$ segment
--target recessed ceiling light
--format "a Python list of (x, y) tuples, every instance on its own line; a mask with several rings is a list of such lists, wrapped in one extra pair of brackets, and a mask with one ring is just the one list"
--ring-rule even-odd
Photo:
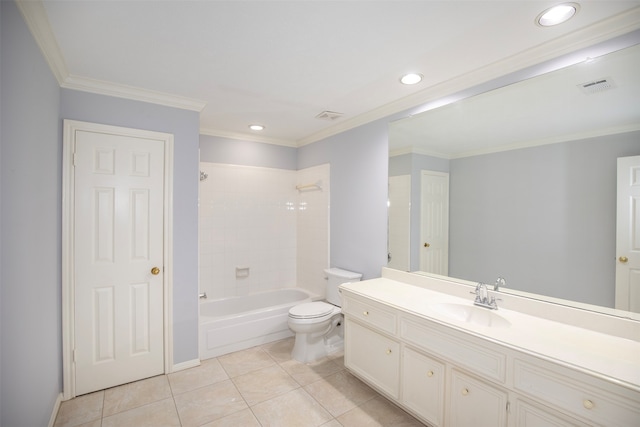
[(578, 11), (580, 6), (576, 3), (562, 3), (547, 9), (537, 16), (536, 23), (541, 26), (546, 27), (557, 25), (567, 21), (575, 15)]
[(400, 82), (406, 85), (411, 85), (419, 83), (423, 78), (423, 75), (415, 73), (410, 73), (405, 75), (400, 78)]
[(265, 129), (266, 128), (262, 125), (256, 124), (252, 124), (248, 127), (252, 130), (257, 131), (261, 131)]

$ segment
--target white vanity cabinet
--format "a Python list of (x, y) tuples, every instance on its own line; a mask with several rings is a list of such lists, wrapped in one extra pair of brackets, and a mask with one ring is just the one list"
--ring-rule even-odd
[(524, 355), (517, 355), (513, 362), (514, 374), (514, 389), (520, 394), (540, 401), (565, 413), (569, 413), (581, 418), (595, 425), (624, 427), (629, 426), (640, 426), (640, 404), (637, 393), (593, 376), (567, 369), (554, 363)]
[[(499, 388), (455, 369), (459, 366), (485, 371), (488, 377), (504, 382), (505, 374), (505, 356), (487, 349), (470, 340), (447, 335), (447, 330), (440, 325), (427, 325), (418, 318), (359, 296), (343, 293), (343, 312), (345, 316), (345, 365), (350, 371), (423, 421), (434, 427), (447, 426), (477, 426), (506, 427), (507, 393)], [(446, 412), (456, 416), (445, 417)]]
[(434, 426), (442, 426), (444, 417), (445, 371), (445, 364), (409, 347), (404, 345), (402, 356), (402, 403), (412, 412), (418, 415)]
[(389, 396), (395, 399), (399, 398), (400, 350), (400, 344), (396, 341), (390, 339), (354, 321), (346, 319), (345, 334), (351, 337), (345, 344), (345, 363), (352, 371)]
[(547, 407), (544, 407), (518, 397), (516, 397), (513, 407), (514, 425), (524, 427), (579, 427), (585, 425), (576, 420), (571, 419), (558, 413)]
[(350, 338), (345, 340), (345, 366), (349, 367), (354, 373), (393, 399), (399, 399), (400, 365), (400, 342), (393, 338), (396, 333), (397, 315), (383, 306), (374, 302), (365, 302), (355, 299), (343, 300), (343, 311), (348, 305), (349, 313), (345, 320), (345, 335)]
[[(635, 388), (562, 362), (512, 346), (429, 317), (415, 310), (405, 309), (397, 298), (388, 304), (384, 298), (370, 297), (360, 281), (356, 292), (347, 286), (342, 286), (343, 310), (345, 317), (345, 365), (351, 372), (428, 425), (434, 427), (459, 427), (480, 426), (503, 427), (553, 427), (586, 426), (625, 427), (640, 426), (640, 392)], [(412, 296), (410, 289), (402, 288), (397, 291), (414, 302), (422, 296), (418, 293)]]
[(449, 394), (450, 400), (448, 425), (454, 427), (484, 426), (501, 427), (507, 427), (507, 405), (508, 399), (506, 390), (493, 386), (489, 383), (470, 376), (452, 368), (450, 380)]

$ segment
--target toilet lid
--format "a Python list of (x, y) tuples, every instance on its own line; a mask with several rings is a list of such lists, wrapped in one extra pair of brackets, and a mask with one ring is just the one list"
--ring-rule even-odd
[(291, 317), (298, 318), (316, 318), (325, 316), (332, 313), (336, 307), (330, 304), (323, 302), (312, 302), (310, 303), (306, 303), (294, 306), (290, 309), (289, 314)]

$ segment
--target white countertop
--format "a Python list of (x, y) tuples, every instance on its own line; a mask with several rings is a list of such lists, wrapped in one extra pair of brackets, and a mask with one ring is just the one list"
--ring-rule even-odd
[(501, 308), (493, 312), (512, 323), (507, 327), (492, 327), (456, 320), (435, 310), (433, 305), (441, 303), (451, 303), (473, 306), (473, 294), (466, 299), (385, 278), (342, 284), (342, 288), (428, 319), (507, 346), (584, 370), (601, 377), (623, 383), (640, 392), (640, 342), (606, 334)]

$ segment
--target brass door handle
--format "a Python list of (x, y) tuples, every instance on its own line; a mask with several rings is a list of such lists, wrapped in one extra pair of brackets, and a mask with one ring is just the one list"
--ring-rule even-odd
[(620, 258), (619, 256), (619, 260), (621, 263), (625, 263), (628, 262), (628, 258), (625, 256), (621, 256)]
[(151, 270), (151, 274), (154, 275), (158, 275), (160, 273), (160, 269), (157, 267), (153, 267)]
[(425, 249), (426, 248), (430, 247), (430, 244), (425, 242), (424, 245)]

